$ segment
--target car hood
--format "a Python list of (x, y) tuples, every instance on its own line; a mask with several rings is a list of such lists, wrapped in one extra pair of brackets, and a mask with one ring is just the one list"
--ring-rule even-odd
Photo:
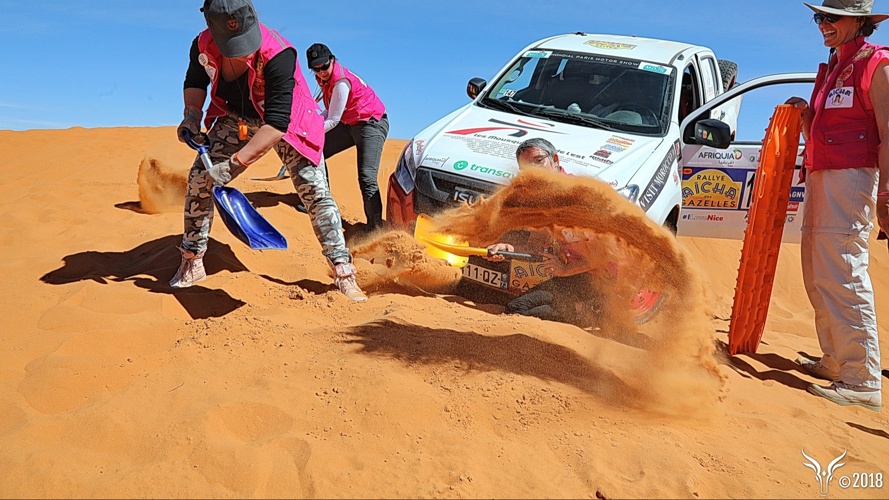
[(562, 168), (570, 174), (594, 177), (618, 189), (627, 185), (663, 139), (561, 123), (534, 117), (526, 117), (483, 108), (476, 105), (470, 105), (437, 123), (416, 137), (414, 141), (419, 151), (419, 166), (430, 168), (500, 184), (507, 184), (518, 172), (515, 156), (516, 147), (525, 140), (536, 137), (547, 139), (557, 148)]

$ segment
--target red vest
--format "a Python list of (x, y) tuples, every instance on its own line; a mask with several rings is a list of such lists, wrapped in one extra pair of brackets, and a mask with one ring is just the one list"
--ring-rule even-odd
[(877, 166), (877, 156), (880, 145), (880, 138), (869, 95), (862, 86), (865, 70), (868, 62), (872, 57), (884, 55), (887, 48), (864, 42), (864, 36), (843, 44), (840, 51), (844, 59), (835, 62), (832, 69), (825, 63), (820, 64), (810, 103), (814, 111), (814, 117), (805, 149), (806, 167), (814, 170), (856, 168), (871, 168)]
[(370, 87), (359, 77), (334, 60), (331, 76), (324, 84), (316, 74), (316, 80), (322, 89), (322, 94), (325, 107), (329, 109), (330, 100), (332, 96), (334, 84), (339, 80), (346, 79), (350, 84), (351, 88), (343, 114), (340, 121), (347, 125), (354, 125), (360, 122), (365, 122), (373, 118), (380, 120), (386, 109), (371, 87)]
[[(295, 81), (289, 125), (283, 139), (292, 146), (303, 156), (315, 165), (320, 164), (324, 141), (323, 121), (317, 104), (313, 99), (297, 62), (294, 72)], [(293, 46), (272, 29), (260, 24), (262, 35), (262, 43), (258, 51), (248, 59), (248, 80), (251, 101), (260, 116), (264, 118), (265, 82), (263, 70), (265, 62), (284, 50)], [(205, 120), (205, 125), (208, 129), (215, 119), (228, 113), (225, 101), (216, 94), (217, 86), (222, 60), (222, 56), (208, 28), (199, 35), (198, 46), (200, 52), (199, 61), (204, 67), (211, 79), (210, 103)]]

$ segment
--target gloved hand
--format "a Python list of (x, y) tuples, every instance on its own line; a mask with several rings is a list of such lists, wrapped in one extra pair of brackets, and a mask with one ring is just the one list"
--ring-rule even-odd
[(201, 110), (191, 107), (186, 107), (184, 113), (184, 118), (177, 129), (177, 137), (179, 141), (185, 143), (185, 140), (183, 136), (183, 131), (188, 130), (193, 135), (199, 134), (201, 130), (201, 126), (200, 124), (203, 114)]
[(220, 162), (214, 163), (207, 171), (209, 175), (217, 186), (223, 186), (232, 180), (231, 170), (233, 161), (231, 158)]

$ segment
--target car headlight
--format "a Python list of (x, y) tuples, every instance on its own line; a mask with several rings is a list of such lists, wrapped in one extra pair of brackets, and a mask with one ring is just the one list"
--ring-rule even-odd
[(413, 139), (406, 145), (399, 159), (394, 175), (399, 184), (406, 193), (410, 193), (414, 188), (414, 181), (416, 174), (416, 162), (414, 156)]
[(639, 195), (640, 190), (639, 186), (635, 185), (629, 185), (619, 190), (618, 189), (618, 193), (625, 197), (632, 203), (636, 203)]

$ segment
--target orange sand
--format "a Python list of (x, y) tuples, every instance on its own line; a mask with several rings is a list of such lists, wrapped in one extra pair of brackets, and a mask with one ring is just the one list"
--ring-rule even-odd
[[(280, 165), (272, 153), (233, 183), (289, 241), (288, 251), (249, 250), (216, 221), (206, 261), (209, 279), (195, 287), (173, 293), (166, 284), (176, 268), (183, 220), (177, 194), (194, 153), (176, 141), (174, 127), (12, 132), (0, 130), (0, 146), (7, 160), (0, 196), (4, 215), (0, 227), (4, 297), (0, 308), (0, 497), (760, 497), (819, 497), (817, 482), (800, 451), (826, 464), (847, 449), (845, 464), (835, 475), (889, 473), (889, 421), (886, 414), (836, 406), (804, 392), (813, 380), (792, 365), (799, 352), (818, 355), (811, 311), (801, 283), (798, 245), (782, 246), (769, 318), (759, 353), (727, 359), (724, 353), (741, 242), (671, 237), (618, 204), (600, 213), (564, 212), (588, 226), (619, 217), (629, 249), (645, 250), (657, 281), (681, 296), (638, 333), (617, 322), (595, 332), (568, 325), (502, 314), (500, 305), (476, 303), (452, 294), (456, 271), (426, 257), (408, 234), (394, 233), (357, 238), (363, 211), (354, 171), (354, 152), (331, 159), (332, 186), (370, 301), (354, 305), (335, 291), (307, 216), (296, 211), (291, 181), (257, 182), (249, 178), (273, 176)], [(525, 213), (525, 224), (552, 223), (552, 205), (516, 196), (462, 221), (481, 245), (499, 236), (471, 222), (481, 213), (500, 218), (489, 227), (516, 227), (517, 204), (539, 205), (539, 219)], [(883, 242), (873, 242), (871, 274), (875, 283), (884, 365), (889, 357), (889, 255)], [(882, 489), (844, 489), (832, 481), (830, 498), (887, 498), (886, 477)], [(404, 141), (388, 142), (379, 176), (383, 189)], [(563, 192), (563, 207), (581, 201), (574, 195), (611, 196), (590, 182), (585, 190)], [(632, 342), (636, 332), (652, 342)]]

